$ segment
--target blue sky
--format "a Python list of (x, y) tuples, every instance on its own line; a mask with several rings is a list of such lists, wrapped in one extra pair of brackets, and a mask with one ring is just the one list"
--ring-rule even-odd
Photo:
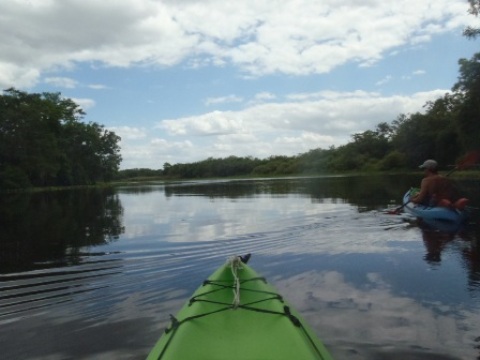
[(468, 25), (479, 26), (479, 20), (468, 13), (467, 0), (401, 0), (394, 2), (375, 0), (362, 1), (304, 0), (246, 0), (239, 2), (224, 0), (101, 0), (7, 0), (0, 3), (0, 84), (3, 89), (11, 87), (33, 92), (59, 92), (80, 104), (87, 114), (84, 120), (100, 123), (120, 136), (123, 160), (121, 168), (162, 168), (164, 163), (184, 163), (202, 160), (210, 157), (292, 155), (348, 143), (352, 134), (375, 128), (379, 122), (392, 122), (398, 115), (422, 111), (425, 102), (434, 100), (451, 89), (458, 77), (458, 59), (471, 57), (477, 50), (480, 42), (464, 38), (461, 31)]

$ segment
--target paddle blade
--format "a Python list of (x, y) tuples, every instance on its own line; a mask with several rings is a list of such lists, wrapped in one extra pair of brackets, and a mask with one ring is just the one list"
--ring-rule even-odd
[(392, 215), (396, 215), (400, 214), (400, 213), (399, 209), (392, 209), (394, 210), (390, 210), (386, 211), (386, 214)]
[(480, 151), (476, 150), (478, 151), (473, 151), (466, 154), (464, 158), (457, 164), (456, 168), (460, 170), (461, 170), (474, 165), (478, 163), (480, 159)]
[(398, 215), (400, 214), (402, 209), (403, 209), (405, 205), (400, 206), (402, 207), (398, 207), (394, 209), (388, 210), (385, 211), (386, 214), (393, 215)]

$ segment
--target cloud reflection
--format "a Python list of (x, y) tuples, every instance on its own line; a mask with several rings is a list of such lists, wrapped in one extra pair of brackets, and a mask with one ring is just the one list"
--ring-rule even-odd
[(335, 350), (334, 357), (341, 359), (351, 358), (352, 351), (358, 355), (355, 359), (380, 359), (382, 354), (389, 354), (409, 353), (409, 359), (424, 359), (431, 349), (435, 349), (437, 359), (447, 359), (446, 353), (462, 359), (475, 358), (478, 354), (472, 334), (480, 334), (480, 325), (476, 319), (479, 309), (467, 309), (458, 304), (451, 306), (439, 302), (431, 303), (422, 303), (412, 298), (394, 293), (388, 283), (377, 273), (366, 274), (365, 281), (360, 287), (347, 282), (343, 274), (336, 271), (309, 271), (284, 279), (278, 279), (273, 284), (288, 300), (296, 308), (300, 311), (326, 344), (331, 344)]

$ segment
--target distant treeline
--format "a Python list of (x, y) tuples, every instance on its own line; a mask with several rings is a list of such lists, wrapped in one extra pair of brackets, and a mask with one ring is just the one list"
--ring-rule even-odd
[(69, 99), (62, 98), (59, 93), (31, 94), (13, 89), (7, 89), (0, 97), (0, 190), (7, 189), (52, 186), (62, 186), (94, 184), (99, 181), (110, 181), (117, 175), (121, 158), (118, 142), (120, 138), (97, 123), (85, 123), (81, 121), (84, 113), (79, 106)]
[(459, 77), (451, 92), (436, 100), (425, 104), (425, 113), (402, 114), (392, 121), (379, 123), (375, 129), (352, 135), (351, 141), (345, 145), (326, 149), (319, 148), (296, 156), (272, 156), (266, 159), (233, 156), (217, 159), (211, 158), (198, 162), (183, 164), (164, 164), (162, 169), (157, 170), (145, 169), (133, 169), (119, 171), (117, 179), (150, 177), (177, 178), (196, 178), (259, 175), (284, 175), (330, 173), (357, 171), (389, 171), (415, 169), (427, 158), (434, 158), (445, 168), (456, 163), (462, 156), (471, 151), (480, 149), (480, 53), (476, 53), (470, 60), (460, 59)]

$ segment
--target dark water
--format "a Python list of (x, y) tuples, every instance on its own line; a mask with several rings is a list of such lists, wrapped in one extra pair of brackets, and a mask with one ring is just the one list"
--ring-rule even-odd
[[(234, 254), (253, 253), (250, 264), (270, 281), (304, 316), (337, 359), (480, 359), (480, 233), (478, 225), (472, 224), (454, 235), (423, 228), (405, 215), (388, 215), (382, 210), (400, 205), (404, 190), (419, 183), (419, 177), (353, 177), (186, 182), (122, 187), (113, 190), (71, 191), (0, 196), (0, 359), (143, 359), (167, 325), (170, 313), (175, 314), (193, 291), (212, 271)], [(480, 187), (478, 181), (463, 182), (459, 186), (471, 199), (471, 205), (480, 207)], [(475, 208), (472, 220), (480, 219)]]

